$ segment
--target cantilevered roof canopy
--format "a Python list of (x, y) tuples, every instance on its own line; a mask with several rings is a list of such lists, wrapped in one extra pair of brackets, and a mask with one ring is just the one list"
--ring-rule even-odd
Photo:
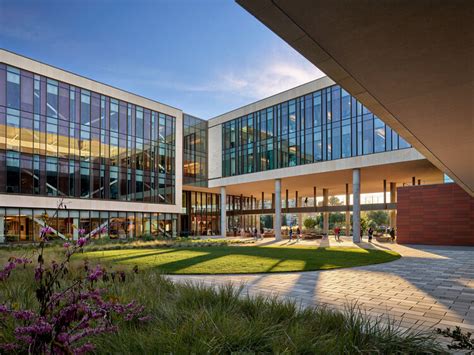
[(351, 0), (340, 1), (328, 0), (237, 0), (237, 2), (353, 95), (395, 130), (441, 170), (445, 172), (467, 191), (474, 196), (474, 133), (472, 128), (474, 119), (474, 0), (400, 0), (396, 1), (374, 0), (361, 1)]

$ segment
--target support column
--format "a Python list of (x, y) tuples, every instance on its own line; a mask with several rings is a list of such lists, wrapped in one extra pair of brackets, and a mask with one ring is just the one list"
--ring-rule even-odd
[(274, 228), (275, 240), (281, 240), (281, 186), (281, 179), (275, 179), (275, 200), (274, 198), (275, 209)]
[(5, 239), (4, 230), (5, 232), (4, 225), (4, 216), (2, 215), (0, 215), (0, 243), (4, 243)]
[[(301, 231), (303, 227), (304, 214), (300, 212), (297, 216), (298, 220), (298, 225)], [(303, 207), (303, 197), (298, 197), (297, 199), (297, 203), (299, 208)]]
[(73, 228), (73, 240), (78, 240), (79, 236), (79, 231), (78, 233), (79, 225), (79, 218), (74, 218), (73, 221), (73, 225), (77, 227), (78, 228)]
[[(329, 212), (323, 212), (323, 233), (329, 234)], [(329, 196), (328, 189), (323, 189), (323, 207), (327, 207), (328, 205), (328, 198)]]
[(220, 214), (220, 227), (221, 235), (222, 237), (226, 237), (226, 233), (227, 229), (226, 224), (226, 189), (223, 185), (220, 189), (220, 199), (221, 197), (220, 204), (220, 209), (221, 207)]
[[(396, 197), (396, 184), (395, 182), (391, 182), (390, 185), (390, 202), (392, 203), (396, 203), (397, 198)], [(395, 210), (391, 210), (390, 213), (390, 227), (395, 228), (396, 228), (397, 222), (396, 224), (397, 215), (397, 211)]]
[(349, 237), (350, 237), (351, 224), (350, 219), (350, 211), (349, 209), (350, 203), (349, 184), (346, 183), (346, 196), (345, 194), (346, 200), (346, 205), (345, 220), (345, 224), (346, 236)]
[(360, 201), (360, 179), (361, 181), (360, 173), (360, 169), (353, 169), (353, 242), (358, 244), (361, 240), (361, 235), (360, 214), (361, 210)]

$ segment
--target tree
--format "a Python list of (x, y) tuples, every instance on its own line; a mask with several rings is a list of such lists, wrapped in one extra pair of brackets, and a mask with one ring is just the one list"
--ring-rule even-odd
[(369, 220), (367, 216), (365, 215), (361, 215), (360, 222), (361, 236), (364, 235), (365, 232), (368, 228), (369, 224)]
[(265, 215), (261, 216), (261, 225), (263, 228), (272, 229), (273, 227), (273, 216), (271, 215)]
[(339, 198), (335, 196), (330, 196), (328, 200), (328, 204), (331, 206), (339, 206), (343, 205), (343, 203)]
[(368, 212), (367, 213), (367, 218), (373, 222), (375, 226), (375, 227), (386, 226), (389, 224), (389, 217), (387, 212), (385, 211), (370, 211)]
[(329, 213), (329, 228), (332, 229), (333, 229), (335, 225), (342, 224), (345, 220), (345, 214), (340, 212), (333, 212)]
[(317, 223), (317, 221), (316, 219), (312, 217), (309, 217), (305, 219), (303, 224), (306, 229), (314, 229)]

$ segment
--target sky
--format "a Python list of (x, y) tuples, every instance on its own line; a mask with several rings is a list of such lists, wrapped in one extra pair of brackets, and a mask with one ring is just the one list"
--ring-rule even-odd
[(201, 118), (208, 119), (242, 106), (321, 77), (323, 73), (232, 0), (0, 0), (0, 47), (37, 60), (181, 109), (185, 112)]

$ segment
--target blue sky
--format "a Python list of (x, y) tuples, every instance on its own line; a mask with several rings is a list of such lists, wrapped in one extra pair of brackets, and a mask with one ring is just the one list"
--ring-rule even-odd
[(321, 72), (232, 0), (114, 0), (0, 0), (0, 47), (182, 109), (188, 113), (207, 119), (322, 76)]

